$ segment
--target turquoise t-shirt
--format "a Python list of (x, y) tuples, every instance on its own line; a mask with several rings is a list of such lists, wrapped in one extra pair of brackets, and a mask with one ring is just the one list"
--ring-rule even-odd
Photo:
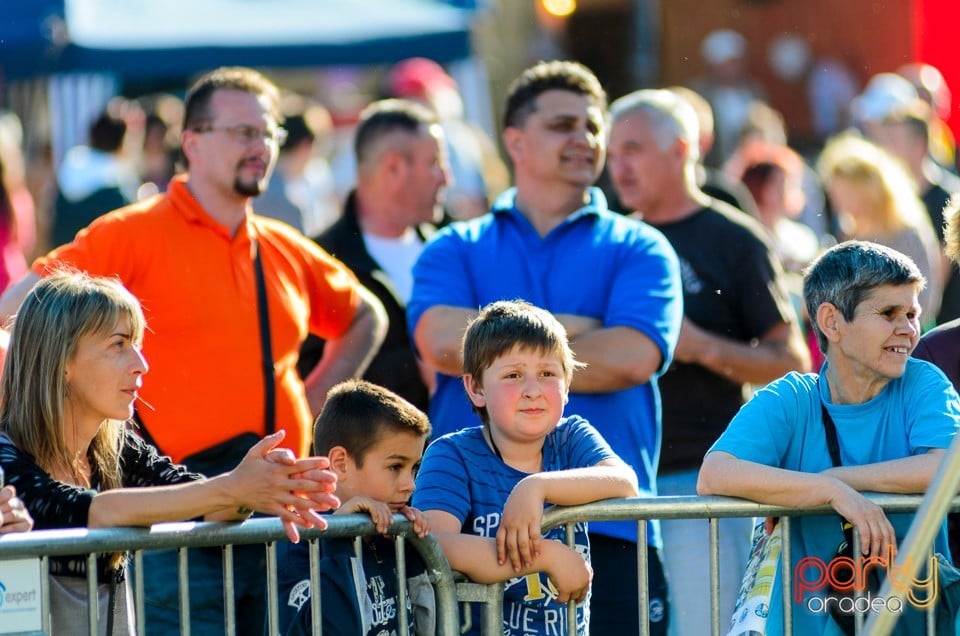
[[(871, 401), (854, 405), (832, 403), (826, 381), (826, 363), (819, 375), (791, 373), (760, 390), (738, 413), (710, 451), (723, 451), (743, 460), (800, 472), (817, 473), (832, 467), (821, 414), (821, 398), (836, 425), (842, 465), (862, 465), (922, 454), (930, 449), (947, 448), (960, 425), (960, 397), (940, 370), (926, 362), (910, 358), (903, 376), (893, 380)], [(843, 538), (838, 514), (794, 517), (791, 521), (791, 546), (793, 567), (805, 556), (817, 557), (829, 564)], [(804, 590), (801, 600), (795, 600), (798, 587), (795, 572), (790, 572), (794, 582), (793, 634), (842, 634), (822, 605), (827, 589)], [(774, 636), (784, 633), (781, 594), (781, 571), (775, 582), (766, 634)], [(889, 518), (900, 542), (907, 532), (914, 514), (890, 514)], [(935, 550), (948, 556), (945, 527), (936, 538)]]

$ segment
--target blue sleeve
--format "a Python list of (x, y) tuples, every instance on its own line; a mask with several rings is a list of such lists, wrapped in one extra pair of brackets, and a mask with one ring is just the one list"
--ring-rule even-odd
[(563, 421), (562, 425), (557, 427), (557, 435), (554, 441), (559, 451), (566, 456), (564, 463), (566, 469), (591, 467), (608, 458), (619, 458), (599, 432), (584, 418), (577, 416), (571, 416)]
[[(757, 392), (738, 412), (718, 439), (707, 452), (723, 451), (743, 460), (776, 467), (784, 467), (784, 460), (796, 435), (796, 431), (809, 416), (811, 399), (810, 391), (816, 391), (815, 380), (805, 380), (815, 384), (812, 388), (803, 384), (804, 380), (797, 373), (791, 373), (783, 378), (776, 380)], [(825, 469), (829, 463), (829, 457), (825, 455)], [(819, 395), (816, 403), (819, 410)]]
[[(352, 540), (322, 540), (320, 567), (322, 630), (324, 634), (334, 636), (355, 636), (363, 633), (357, 594), (364, 592), (363, 587), (358, 587), (351, 560), (354, 555)], [(309, 555), (307, 542), (297, 544), (282, 544), (290, 547), (281, 555), (278, 548), (279, 623), (280, 633), (299, 636), (310, 636), (312, 632), (312, 620)]]
[(438, 510), (450, 513), (463, 524), (467, 521), (471, 510), (471, 503), (469, 497), (469, 489), (465, 484), (468, 475), (463, 456), (451, 436), (444, 436), (431, 443), (424, 455), (416, 481), (416, 487), (413, 497), (413, 506), (421, 511)]
[(683, 312), (682, 300), (683, 296), (678, 257), (668, 241), (658, 230), (644, 224), (639, 227), (624, 247), (629, 252), (620, 260), (608, 299), (604, 320), (604, 327), (625, 326), (635, 328), (651, 339), (660, 350), (663, 358), (660, 369), (664, 370), (669, 366), (678, 339)]
[(477, 302), (474, 291), (470, 284), (470, 277), (466, 262), (466, 252), (463, 240), (450, 226), (440, 231), (428, 242), (413, 268), (414, 283), (411, 298), (407, 305), (408, 327), (411, 337), (421, 316), (433, 306), (442, 305), (476, 309)]
[(960, 398), (950, 382), (942, 372), (932, 364), (924, 361), (914, 360), (909, 363), (919, 368), (916, 373), (904, 375), (910, 379), (904, 389), (904, 394), (910, 398), (907, 406), (906, 425), (911, 455), (921, 454), (932, 448), (948, 448), (960, 425)]

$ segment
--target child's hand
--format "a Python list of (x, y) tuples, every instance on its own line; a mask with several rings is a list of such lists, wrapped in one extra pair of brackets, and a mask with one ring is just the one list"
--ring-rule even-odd
[(404, 506), (398, 511), (414, 524), (413, 526), (415, 534), (419, 537), (422, 538), (429, 533), (429, 520), (421, 511), (415, 508), (407, 506)]
[(572, 548), (557, 541), (549, 540), (544, 542), (545, 551), (548, 551), (545, 561), (547, 565), (547, 574), (557, 591), (557, 601), (564, 604), (573, 599), (577, 604), (583, 602), (586, 598), (592, 580), (593, 572), (589, 563), (578, 553)]
[(498, 532), (496, 536), (498, 564), (503, 565), (508, 559), (515, 572), (532, 567), (533, 559), (539, 556), (542, 536), (541, 529), (544, 500), (543, 495), (535, 479), (525, 478), (516, 485), (505, 503)]
[(386, 534), (387, 530), (393, 519), (393, 512), (386, 503), (364, 496), (357, 496), (343, 503), (341, 506), (334, 514), (345, 514), (363, 512), (367, 512), (370, 516), (374, 523), (378, 532), (382, 534)]

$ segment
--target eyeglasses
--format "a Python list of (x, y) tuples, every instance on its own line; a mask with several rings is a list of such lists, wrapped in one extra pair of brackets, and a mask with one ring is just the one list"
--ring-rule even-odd
[(225, 132), (232, 140), (245, 144), (251, 144), (257, 141), (262, 141), (268, 145), (282, 145), (286, 139), (288, 134), (286, 130), (280, 127), (264, 129), (248, 125), (243, 124), (234, 126), (216, 127), (211, 125), (195, 127), (191, 129), (195, 132), (201, 134), (212, 132)]

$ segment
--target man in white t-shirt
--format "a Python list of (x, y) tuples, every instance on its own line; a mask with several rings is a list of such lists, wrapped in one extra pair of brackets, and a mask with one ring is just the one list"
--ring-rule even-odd
[[(394, 391), (422, 409), (426, 410), (433, 374), (422, 371), (409, 340), (405, 311), (413, 286), (412, 267), (442, 215), (442, 197), (448, 178), (442, 131), (433, 112), (414, 101), (390, 99), (375, 102), (362, 111), (354, 142), (357, 168), (357, 185), (347, 198), (342, 217), (315, 240), (352, 270), (363, 285), (379, 298), (387, 310), (389, 326), (385, 341), (363, 378)], [(308, 340), (301, 351), (300, 374), (308, 373), (320, 356), (322, 340)]]

